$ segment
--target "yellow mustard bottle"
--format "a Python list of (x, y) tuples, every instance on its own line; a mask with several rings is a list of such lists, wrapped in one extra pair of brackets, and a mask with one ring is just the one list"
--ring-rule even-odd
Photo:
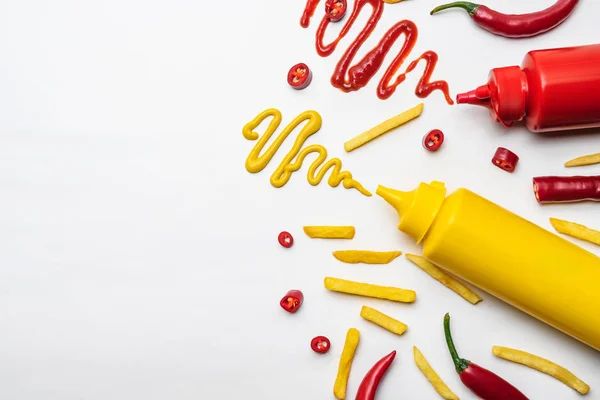
[(440, 267), (506, 302), (600, 351), (600, 258), (591, 253), (464, 188), (459, 189), (447, 197), (444, 184), (438, 181), (430, 184), (423, 183), (413, 192), (404, 192), (379, 186), (377, 193), (398, 211), (400, 218), (398, 229), (423, 244), (423, 256)]

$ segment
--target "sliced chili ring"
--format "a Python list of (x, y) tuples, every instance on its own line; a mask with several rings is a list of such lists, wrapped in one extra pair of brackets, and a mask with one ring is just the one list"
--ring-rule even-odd
[(496, 151), (494, 156), (491, 162), (499, 168), (508, 172), (512, 172), (514, 171), (519, 160), (519, 158), (516, 154), (509, 150), (500, 146)]
[(297, 90), (302, 90), (309, 86), (312, 80), (312, 72), (308, 66), (304, 63), (300, 63), (295, 65), (289, 70), (287, 78), (288, 84), (293, 88)]
[(303, 302), (304, 298), (303, 293), (299, 290), (289, 290), (286, 294), (280, 301), (280, 306), (286, 311), (290, 313), (295, 313), (301, 306)]
[(345, 16), (347, 9), (347, 5), (346, 0), (327, 0), (325, 6), (325, 10), (327, 18), (332, 22), (337, 22), (341, 20)]
[(423, 141), (422, 143), (425, 149), (429, 151), (434, 152), (440, 148), (444, 141), (444, 135), (442, 131), (438, 129), (434, 129), (428, 133), (423, 137)]
[(283, 231), (278, 236), (278, 240), (280, 245), (286, 248), (289, 248), (293, 246), (294, 241), (293, 237), (289, 232)]
[(317, 336), (311, 340), (311, 349), (315, 352), (320, 354), (324, 354), (328, 352), (331, 346), (330, 341), (327, 337), (323, 336)]

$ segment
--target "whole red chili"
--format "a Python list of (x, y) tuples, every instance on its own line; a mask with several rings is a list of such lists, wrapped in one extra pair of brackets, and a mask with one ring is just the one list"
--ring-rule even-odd
[(326, 10), (325, 10), (327, 18), (331, 21), (334, 22), (340, 21), (345, 15), (347, 8), (346, 0), (327, 0), (325, 4)]
[(299, 290), (289, 290), (286, 294), (280, 301), (280, 306), (286, 311), (290, 313), (295, 313), (301, 306), (303, 302), (304, 298), (303, 293)]
[(435, 129), (426, 134), (423, 139), (423, 144), (424, 148), (431, 152), (435, 152), (440, 148), (444, 141), (444, 135), (442, 131), (438, 129)]
[(537, 177), (533, 178), (533, 186), (535, 195), (538, 202), (542, 204), (547, 203), (559, 203), (583, 201), (600, 201), (600, 176), (578, 176), (566, 177), (547, 176), (543, 177)]
[(356, 396), (356, 400), (374, 400), (375, 398), (376, 392), (381, 381), (385, 375), (388, 369), (394, 360), (396, 355), (396, 351), (392, 351), (392, 352), (377, 362), (368, 372), (360, 385)]
[(330, 348), (330, 341), (327, 337), (323, 336), (317, 336), (311, 340), (311, 349), (315, 352), (320, 354), (324, 354), (328, 352)]
[(514, 171), (519, 160), (519, 158), (516, 154), (509, 150), (500, 146), (496, 151), (494, 156), (491, 162), (499, 168), (504, 170), (508, 172), (512, 172)]
[(526, 396), (505, 380), (490, 371), (459, 357), (452, 339), (450, 329), (450, 315), (446, 314), (444, 320), (444, 330), (447, 344), (456, 370), (459, 375), (462, 382), (468, 388), (477, 396), (484, 400), (529, 400)]
[(278, 236), (278, 240), (281, 246), (286, 247), (284, 248), (289, 248), (293, 246), (294, 241), (293, 237), (289, 232), (283, 231)]
[(304, 63), (300, 63), (295, 65), (289, 70), (287, 80), (289, 85), (293, 88), (297, 90), (302, 90), (309, 86), (312, 80), (312, 72), (308, 66)]
[(483, 5), (473, 3), (464, 1), (459, 1), (436, 7), (430, 12), (433, 14), (446, 9), (453, 8), (461, 8), (467, 11), (477, 25), (497, 35), (514, 38), (532, 37), (546, 32), (556, 27), (567, 19), (580, 0), (557, 0), (555, 4), (544, 10), (532, 13), (524, 14), (504, 14), (493, 10)]

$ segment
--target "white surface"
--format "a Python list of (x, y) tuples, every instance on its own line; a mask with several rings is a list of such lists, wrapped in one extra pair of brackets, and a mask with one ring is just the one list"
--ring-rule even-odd
[[(542, 174), (600, 174), (600, 166), (565, 171), (563, 162), (575, 156), (600, 151), (600, 135), (538, 136), (517, 127), (507, 132), (491, 122), (483, 109), (447, 106), (439, 91), (429, 96), (422, 118), (351, 154), (344, 154), (343, 141), (419, 102), (413, 93), (419, 73), (413, 73), (390, 100), (381, 102), (375, 96), (376, 79), (359, 93), (345, 94), (331, 87), (328, 79), (337, 61), (366, 18), (366, 14), (333, 56), (322, 60), (313, 49), (317, 18), (307, 31), (298, 26), (304, 0), (204, 1), (102, 0), (2, 1), (0, 13), (0, 398), (13, 400), (198, 399), (329, 399), (345, 334), (351, 325), (361, 330), (362, 338), (348, 388), (348, 399), (352, 399), (365, 372), (383, 355), (396, 348), (399, 356), (380, 389), (377, 400), (438, 398), (412, 361), (412, 346), (416, 344), (447, 383), (463, 399), (473, 398), (455, 374), (444, 343), (441, 325), (444, 312), (452, 312), (454, 333), (461, 354), (505, 377), (534, 399), (579, 399), (579, 394), (546, 376), (492, 357), (492, 344), (526, 349), (566, 365), (593, 387), (587, 399), (600, 399), (600, 354), (486, 295), (483, 304), (471, 306), (402, 258), (386, 266), (349, 266), (336, 261), (329, 253), (340, 248), (391, 249), (419, 252), (410, 239), (396, 230), (397, 216), (379, 197), (366, 198), (354, 191), (306, 183), (307, 165), (282, 189), (271, 188), (268, 180), (283, 152), (261, 173), (252, 176), (244, 170), (244, 160), (254, 144), (242, 138), (241, 127), (266, 107), (279, 107), (286, 123), (303, 110), (316, 109), (323, 115), (323, 129), (308, 142), (324, 144), (371, 191), (379, 183), (406, 190), (431, 179), (446, 181), (451, 191), (463, 185), (549, 229), (549, 215), (600, 227), (597, 204), (537, 206), (531, 190), (530, 177)], [(371, 48), (394, 22), (407, 17), (417, 23), (421, 33), (411, 60), (429, 48), (439, 53), (440, 61), (433, 78), (448, 80), (453, 95), (484, 83), (490, 67), (519, 64), (527, 50), (600, 42), (597, 26), (600, 1), (582, 1), (572, 18), (559, 29), (535, 39), (514, 41), (492, 36), (474, 26), (460, 10), (429, 17), (434, 0), (418, 0), (387, 6), (381, 23), (360, 54)], [(420, 299), (412, 306), (326, 293), (321, 280), (327, 275), (416, 289)], [(307, 224), (353, 224), (358, 228), (354, 242), (309, 241), (300, 228)], [(358, 313), (364, 303), (399, 317), (411, 327), (400, 339), (360, 319)], [(290, 65), (306, 61), (314, 71), (313, 84), (303, 92), (292, 91), (284, 81)], [(512, 176), (494, 167), (489, 161), (497, 145), (511, 148), (522, 160)], [(307, 300), (298, 315), (288, 315), (278, 307), (279, 298), (290, 288), (302, 288)], [(487, 0), (488, 5), (512, 12), (539, 10), (553, 1)], [(436, 126), (448, 136), (442, 151), (432, 155), (421, 148), (421, 136)], [(319, 357), (308, 348), (311, 337), (326, 334), (334, 346), (329, 354)], [(290, 230), (297, 242), (290, 251), (279, 247), (276, 236), (282, 230)]]

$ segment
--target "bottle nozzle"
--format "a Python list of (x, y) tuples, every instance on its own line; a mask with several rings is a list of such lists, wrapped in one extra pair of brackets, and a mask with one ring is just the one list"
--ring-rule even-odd
[(486, 84), (468, 92), (457, 95), (457, 100), (456, 98), (458, 104), (467, 104), (485, 106), (489, 105), (490, 91), (489, 86)]
[(400, 219), (398, 229), (406, 233), (415, 239), (417, 243), (422, 240), (438, 212), (444, 200), (446, 191), (443, 183), (439, 182), (433, 182), (430, 184), (421, 183), (418, 189), (408, 192), (399, 191), (382, 186), (378, 187), (376, 193), (392, 206), (398, 212)]

